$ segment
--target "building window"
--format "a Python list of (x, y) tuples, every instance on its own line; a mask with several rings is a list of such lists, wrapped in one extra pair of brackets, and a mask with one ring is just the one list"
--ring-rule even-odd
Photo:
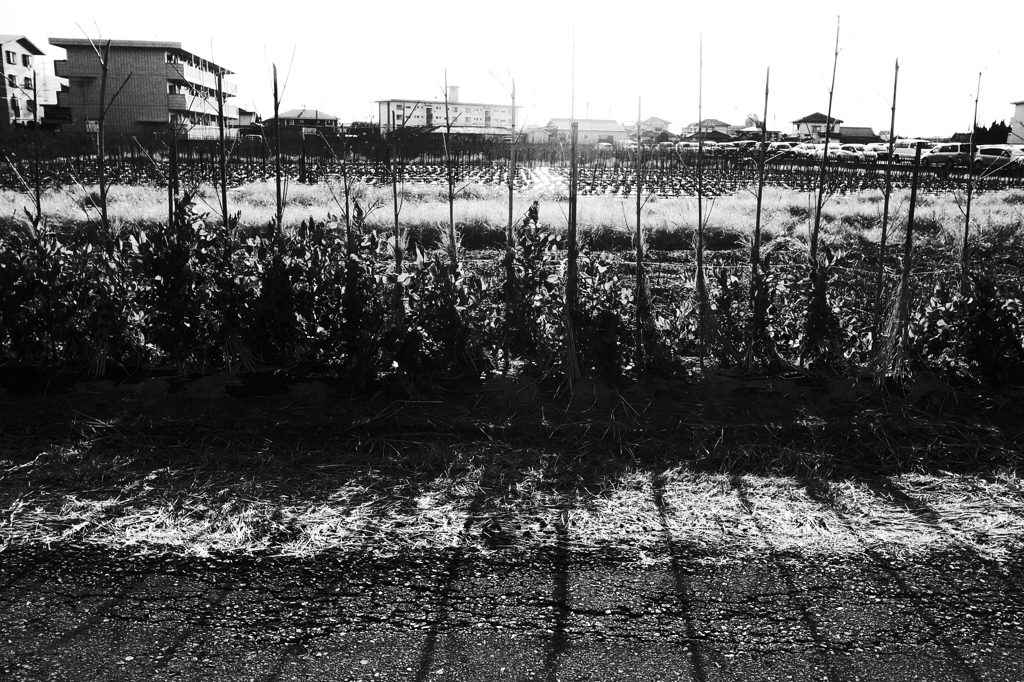
[(5, 51), (6, 58), (6, 62), (9, 64), (16, 65), (16, 54), (12, 51)]
[(32, 89), (32, 79), (29, 77), (24, 77), (23, 82), (23, 84), (24, 88), (29, 90)]
[(22, 55), (22, 66), (25, 67), (31, 67), (32, 63), (32, 61), (31, 56), (27, 55)]
[(35, 113), (36, 109), (36, 101), (31, 99), (26, 102), (28, 113)]
[(12, 75), (8, 75), (8, 85), (13, 88), (16, 88), (17, 86), (16, 76)]
[(10, 110), (13, 114), (14, 118), (20, 117), (20, 103), (18, 99), (12, 96), (10, 102)]

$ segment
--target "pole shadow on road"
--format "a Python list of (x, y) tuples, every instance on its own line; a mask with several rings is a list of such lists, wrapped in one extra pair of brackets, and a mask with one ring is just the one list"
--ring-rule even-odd
[(706, 682), (707, 676), (700, 645), (697, 639), (693, 610), (693, 599), (683, 574), (681, 554), (676, 542), (672, 537), (667, 517), (667, 506), (664, 498), (665, 488), (665, 478), (663, 474), (652, 476), (652, 493), (654, 505), (659, 515), (660, 531), (668, 549), (677, 596), (685, 612), (686, 639), (691, 643), (690, 662), (694, 672), (693, 677), (696, 682)]
[(775, 550), (767, 539), (770, 535), (754, 512), (754, 508), (740, 474), (732, 473), (729, 478), (730, 484), (737, 495), (745, 511), (749, 516), (760, 534), (769, 544), (769, 553), (785, 582), (787, 593), (791, 602), (795, 604), (808, 631), (813, 642), (820, 647), (828, 682), (838, 682), (842, 679), (828, 648), (828, 640), (822, 635), (822, 627), (812, 611), (810, 599), (804, 594), (804, 590), (799, 586), (791, 568), (783, 561), (778, 560)]
[[(923, 596), (919, 590), (915, 590), (891, 563), (872, 548), (865, 546), (863, 551), (871, 560), (902, 593), (913, 596), (914, 610), (928, 627), (932, 635), (942, 646), (960, 677), (973, 682), (981, 682), (981, 675), (963, 656), (942, 627), (923, 605)], [(913, 513), (918, 517), (941, 530), (937, 515), (926, 505), (911, 498), (894, 486), (890, 478), (866, 480), (866, 485), (877, 497), (889, 500)], [(826, 481), (815, 475), (808, 473), (798, 478), (811, 499), (828, 508), (843, 521), (847, 520), (846, 512), (836, 503)]]
[(569, 590), (570, 553), (568, 543), (567, 510), (562, 509), (555, 524), (556, 534), (556, 544), (553, 559), (553, 577), (552, 600), (555, 610), (555, 621), (552, 627), (552, 635), (545, 655), (544, 670), (548, 682), (558, 682), (558, 675), (560, 660), (567, 647), (567, 623), (571, 608)]

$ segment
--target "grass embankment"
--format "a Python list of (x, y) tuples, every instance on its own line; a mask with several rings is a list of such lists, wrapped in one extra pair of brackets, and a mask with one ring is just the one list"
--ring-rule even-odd
[(279, 398), (223, 398), (226, 376), (207, 377), (175, 395), (160, 379), (136, 385), (83, 384), (55, 400), (0, 398), (7, 416), (0, 419), (0, 550), (22, 544), (83, 543), (192, 555), (226, 552), (308, 556), (326, 551), (393, 553), (450, 548), (531, 551), (561, 545), (582, 552), (609, 551), (642, 562), (664, 560), (666, 543), (703, 552), (760, 553), (775, 551), (800, 555), (915, 554), (958, 549), (1000, 562), (1019, 554), (1024, 533), (1024, 483), (1016, 476), (1021, 436), (953, 403), (975, 401), (960, 394), (941, 404), (935, 386), (918, 386), (907, 399), (860, 391), (848, 382), (811, 389), (781, 377), (767, 382), (709, 375), (690, 387), (618, 390), (582, 385), (572, 401), (537, 393), (536, 386), (495, 379), (471, 392), (389, 398), (384, 391), (352, 402), (316, 382), (299, 383)]
[[(585, 245), (602, 250), (629, 249), (635, 226), (635, 199), (631, 197), (585, 196), (579, 199), (578, 222)], [(841, 245), (877, 243), (881, 233), (882, 195), (875, 190), (854, 195), (834, 196), (826, 202), (823, 214), (825, 239)], [(469, 185), (455, 202), (455, 219), (467, 248), (482, 248), (499, 243), (509, 213), (505, 188)], [(642, 220), (649, 233), (649, 247), (658, 250), (692, 249), (692, 235), (697, 222), (695, 198), (649, 198), (644, 205)], [(165, 189), (141, 186), (113, 186), (108, 197), (110, 218), (115, 227), (152, 229), (166, 222), (167, 210)], [(804, 241), (813, 211), (812, 195), (778, 188), (766, 188), (762, 223), (766, 242), (783, 235)], [(753, 231), (755, 213), (755, 196), (746, 192), (710, 200), (708, 248), (735, 248)], [(408, 184), (401, 207), (400, 220), (430, 247), (449, 218), (444, 187)], [(310, 185), (289, 184), (284, 225), (291, 230), (304, 220), (331, 221), (341, 214), (344, 198), (339, 183)], [(953, 195), (923, 196), (918, 197), (916, 218), (918, 238), (949, 244), (962, 242), (963, 223), (962, 200)], [(972, 208), (973, 231), (1021, 232), (1024, 224), (1024, 192), (1012, 190), (978, 195)], [(241, 212), (241, 225), (258, 226), (273, 223), (276, 207), (273, 183), (253, 183), (228, 190), (229, 209)], [(77, 189), (49, 190), (43, 196), (43, 213), (53, 225), (74, 225), (98, 218), (91, 199)], [(541, 222), (560, 232), (567, 228), (567, 205), (546, 187), (516, 191), (513, 214), (520, 219), (535, 199), (541, 202)], [(390, 188), (359, 186), (354, 193), (364, 207), (379, 206), (368, 215), (367, 224), (385, 230), (393, 229), (393, 212)], [(0, 190), (0, 215), (23, 218), (23, 208), (32, 204), (24, 194)], [(219, 217), (219, 197), (211, 187), (201, 186), (196, 202), (200, 211)], [(897, 191), (892, 200), (893, 225), (898, 229), (906, 219), (909, 191)]]

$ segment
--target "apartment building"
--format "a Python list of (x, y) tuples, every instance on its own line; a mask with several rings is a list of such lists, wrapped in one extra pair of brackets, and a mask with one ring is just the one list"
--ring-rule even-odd
[[(224, 78), (233, 72), (183, 49), (179, 42), (114, 40), (110, 42), (109, 63), (105, 95), (108, 108), (104, 125), (109, 134), (133, 135), (174, 130), (181, 136), (193, 139), (216, 139), (219, 133), (218, 92), (218, 75), (222, 79), (225, 133), (228, 138), (237, 135), (239, 116), (238, 108), (227, 101), (237, 93), (237, 86)], [(53, 62), (56, 75), (68, 79), (68, 91), (58, 94), (58, 104), (70, 108), (73, 127), (88, 127), (88, 122), (98, 120), (102, 69), (94, 44), (89, 39), (51, 38), (49, 44), (66, 49), (66, 59)], [(102, 52), (107, 40), (95, 44)]]
[(0, 128), (12, 125), (23, 125), (35, 119), (37, 105), (40, 109), (38, 114), (41, 119), (44, 113), (33, 95), (35, 59), (45, 54), (23, 35), (0, 34), (0, 74), (2, 78), (0, 85)]
[[(459, 100), (459, 86), (448, 86), (447, 120), (451, 125), (454, 134), (510, 135), (516, 124), (516, 112), (510, 103), (505, 105), (465, 102)], [(411, 99), (378, 100), (379, 127), (383, 134), (396, 128), (411, 127), (435, 127), (442, 128), (446, 126), (446, 105), (444, 101), (430, 101)]]

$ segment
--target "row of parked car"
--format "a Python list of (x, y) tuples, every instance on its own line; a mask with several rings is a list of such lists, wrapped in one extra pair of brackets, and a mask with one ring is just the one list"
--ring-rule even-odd
[[(921, 149), (921, 164), (927, 167), (951, 169), (955, 167), (966, 167), (970, 162), (977, 171), (994, 170), (1024, 171), (1024, 147), (1008, 145), (984, 145), (976, 147), (972, 156), (970, 143), (949, 142), (939, 143), (916, 139), (899, 139), (892, 146), (893, 161), (897, 163), (913, 163), (919, 145)], [(831, 160), (851, 162), (875, 162), (888, 160), (890, 151), (889, 143), (856, 144), (836, 142), (830, 142), (827, 149), (825, 143), (772, 142), (767, 150), (770, 157), (822, 158), (826, 153)]]
[[(913, 138), (897, 139), (892, 148), (893, 162), (898, 163), (913, 163), (917, 149), (921, 146), (921, 164), (926, 167), (950, 169), (957, 167), (966, 167), (970, 162), (977, 171), (996, 170), (1024, 171), (1024, 147), (1005, 145), (984, 145), (976, 147), (972, 156), (970, 143), (951, 142), (937, 143)], [(820, 159), (827, 154), (830, 160), (841, 162), (875, 163), (888, 160), (891, 146), (886, 142), (863, 144), (832, 141), (827, 146), (823, 143), (780, 141), (770, 143), (767, 149), (768, 159), (791, 158)], [(713, 156), (756, 155), (761, 144), (756, 139), (717, 143), (709, 140), (704, 142), (704, 153)], [(694, 155), (699, 151), (698, 142), (665, 142), (642, 146), (646, 149)], [(617, 142), (621, 149), (634, 149), (638, 146), (634, 140), (627, 139)], [(597, 147), (611, 149), (611, 143), (601, 143)]]

